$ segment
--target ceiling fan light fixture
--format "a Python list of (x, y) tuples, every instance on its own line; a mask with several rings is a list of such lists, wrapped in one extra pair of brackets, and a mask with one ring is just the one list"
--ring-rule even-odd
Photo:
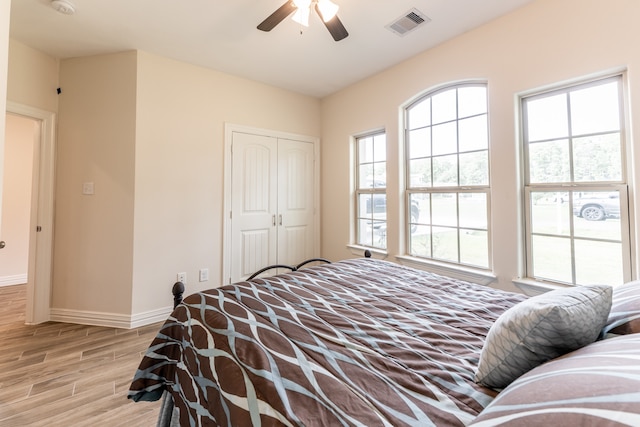
[(326, 22), (330, 21), (338, 12), (339, 6), (330, 0), (318, 0), (317, 5), (323, 20)]
[(307, 5), (307, 7), (298, 7), (292, 18), (292, 20), (298, 23), (307, 27), (309, 26), (309, 21), (310, 9)]
[(309, 26), (309, 22), (310, 8), (312, 0), (292, 0), (294, 5), (297, 9), (292, 18), (292, 20), (298, 23), (307, 27)]

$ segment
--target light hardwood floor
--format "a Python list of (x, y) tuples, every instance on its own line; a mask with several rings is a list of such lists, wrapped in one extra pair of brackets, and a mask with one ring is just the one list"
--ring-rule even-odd
[(160, 402), (132, 402), (126, 398), (129, 385), (144, 352), (161, 326), (158, 324), (131, 330), (50, 322), (33, 326), (24, 325), (26, 296), (26, 285), (0, 287), (0, 426), (65, 426), (155, 426)]

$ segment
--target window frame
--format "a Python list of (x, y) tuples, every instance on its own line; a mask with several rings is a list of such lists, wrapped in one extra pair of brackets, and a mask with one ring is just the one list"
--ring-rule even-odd
[[(405, 214), (403, 218), (403, 224), (405, 232), (405, 251), (409, 257), (429, 263), (443, 263), (455, 269), (468, 269), (486, 272), (491, 271), (493, 267), (492, 252), (491, 205), (491, 167), (489, 93), (487, 81), (471, 80), (444, 85), (424, 93), (404, 107), (404, 146)], [(411, 168), (410, 163), (412, 159), (410, 151), (411, 138), (409, 133), (422, 127), (411, 128), (410, 117), (410, 110), (425, 101), (435, 96), (452, 90), (456, 90), (456, 108), (455, 119), (445, 122), (433, 123), (432, 119), (423, 128), (430, 127), (432, 133), (434, 125), (451, 122), (456, 122), (456, 149), (453, 153), (441, 155), (432, 153), (426, 157), (433, 165), (433, 159), (450, 155), (455, 155), (459, 161), (459, 155), (469, 153), (486, 152), (486, 184), (466, 185), (460, 185), (460, 162), (457, 163), (457, 175), (458, 185), (452, 186), (434, 186), (432, 177), (429, 184), (420, 186), (411, 184)], [(416, 254), (412, 249), (412, 230), (419, 224), (412, 220), (411, 210), (412, 196), (419, 194), (428, 194), (430, 207), (432, 199), (431, 195), (438, 194), (449, 194), (453, 192), (456, 196), (456, 225), (451, 227), (456, 229), (457, 261), (439, 258), (434, 256), (432, 239), (429, 239), (430, 249), (430, 256)], [(461, 231), (473, 228), (460, 225), (460, 195), (484, 193), (486, 204), (486, 228), (477, 229), (486, 233), (486, 265), (479, 265), (462, 261), (461, 254)], [(481, 116), (486, 116), (486, 148), (464, 151), (460, 151), (460, 144), (459, 121)], [(468, 87), (480, 87), (485, 89), (485, 104), (484, 112), (460, 117), (460, 107), (457, 90)], [(421, 226), (436, 227), (430, 217), (429, 223)], [(433, 118), (433, 110), (429, 107), (430, 114)], [(433, 168), (430, 174), (433, 178)]]
[[(388, 248), (387, 230), (388, 228), (388, 219), (387, 174), (387, 150), (388, 150), (386, 130), (381, 129), (365, 133), (354, 137), (355, 156), (354, 154), (355, 165), (354, 194), (355, 198), (354, 203), (355, 245), (359, 247), (365, 247), (373, 250), (386, 252)], [(373, 142), (373, 146), (375, 151), (375, 137), (385, 136), (384, 147), (385, 152), (384, 161), (375, 161), (375, 154), (372, 155), (374, 159), (370, 162), (361, 162), (360, 155), (360, 144), (361, 140), (372, 138)], [(385, 187), (376, 186), (374, 182), (370, 188), (361, 184), (360, 167), (364, 164), (371, 164), (374, 169), (377, 163), (384, 163), (385, 177)], [(361, 224), (363, 220), (372, 223), (383, 223), (384, 231), (380, 238), (384, 240), (382, 245), (375, 245), (375, 237), (376, 231), (371, 224), (371, 244), (364, 243)], [(377, 195), (382, 195), (385, 199), (385, 220), (375, 219), (375, 204), (374, 199)], [(361, 216), (360, 200), (362, 195), (371, 195), (371, 216), (367, 217)]]
[[(525, 280), (552, 286), (578, 286), (576, 269), (575, 242), (582, 240), (601, 241), (596, 238), (588, 239), (574, 234), (575, 229), (573, 208), (574, 198), (570, 196), (581, 192), (617, 192), (619, 196), (620, 218), (620, 240), (622, 252), (623, 282), (631, 281), (633, 273), (633, 254), (631, 230), (631, 213), (629, 209), (629, 188), (628, 154), (629, 150), (627, 130), (628, 114), (624, 94), (626, 82), (625, 72), (616, 73), (577, 81), (552, 88), (521, 95), (518, 100), (520, 119), (520, 139), (522, 167), (523, 238), (524, 265), (523, 270)], [(531, 183), (530, 146), (527, 119), (527, 101), (563, 94), (569, 97), (572, 92), (598, 86), (612, 81), (618, 81), (620, 156), (620, 180), (584, 181), (576, 181), (574, 164), (575, 159), (572, 141), (576, 139), (612, 133), (611, 131), (574, 134), (571, 128), (571, 103), (567, 101), (567, 112), (569, 169), (570, 182), (553, 182)], [(533, 245), (533, 236), (542, 234), (534, 232), (532, 213), (531, 194), (536, 192), (547, 192), (568, 193), (569, 227), (569, 236), (571, 252), (571, 282), (536, 276)], [(560, 138), (550, 138), (550, 142)], [(543, 139), (533, 143), (547, 141)]]

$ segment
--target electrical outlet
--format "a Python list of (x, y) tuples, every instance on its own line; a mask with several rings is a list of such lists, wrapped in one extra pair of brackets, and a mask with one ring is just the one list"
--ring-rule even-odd
[(187, 280), (187, 276), (186, 272), (180, 272), (182, 273), (177, 273), (177, 281), (179, 282), (183, 282), (181, 283), (186, 284)]
[(209, 279), (209, 270), (206, 268), (204, 268), (199, 270), (199, 281), (201, 282), (208, 281)]

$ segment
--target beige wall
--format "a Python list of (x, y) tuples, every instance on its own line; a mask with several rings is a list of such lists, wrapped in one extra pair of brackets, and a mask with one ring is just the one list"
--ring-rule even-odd
[[(171, 302), (170, 290), (178, 272), (187, 272), (187, 293), (219, 286), (222, 274), (224, 124), (229, 123), (313, 136), (320, 135), (320, 104), (318, 100), (226, 74), (139, 52), (138, 61), (136, 159), (135, 192), (134, 273), (133, 313), (143, 313)], [(209, 268), (210, 281), (198, 282), (199, 268)]]
[[(322, 174), (322, 255), (333, 260), (353, 256), (346, 246), (349, 242), (351, 196), (349, 182), (351, 178), (350, 137), (361, 132), (377, 128), (385, 128), (388, 136), (388, 188), (389, 206), (401, 206), (402, 195), (397, 191), (402, 181), (399, 119), (402, 105), (424, 91), (447, 83), (470, 79), (483, 79), (488, 82), (489, 94), (492, 203), (493, 263), (499, 287), (514, 290), (511, 280), (521, 274), (522, 259), (519, 224), (520, 210), (517, 127), (515, 101), (517, 94), (544, 86), (624, 67), (628, 69), (632, 113), (640, 109), (640, 58), (636, 44), (640, 37), (640, 28), (636, 22), (640, 12), (640, 2), (633, 0), (597, 1), (569, 0), (539, 0), (480, 28), (472, 31), (324, 99), (322, 105)], [(400, 209), (388, 211), (389, 223), (388, 245), (390, 259), (403, 254), (399, 223)], [(640, 127), (640, 117), (636, 114), (631, 117), (631, 129)], [(640, 163), (637, 153), (632, 151), (630, 155), (635, 170)], [(631, 200), (635, 213), (639, 208), (634, 192), (634, 177)]]
[[(218, 286), (222, 272), (224, 122), (312, 136), (320, 134), (320, 100), (225, 74), (136, 51), (57, 61), (18, 42), (11, 41), (9, 76), (10, 101), (58, 112), (56, 198), (52, 309), (57, 315), (113, 319), (126, 322), (129, 317), (143, 318), (172, 304), (170, 290), (178, 272), (188, 272), (188, 292)], [(210, 268), (210, 281), (201, 283), (197, 280), (199, 268)], [(94, 195), (82, 195), (84, 182), (94, 182)]]
[[(60, 65), (60, 85), (62, 92), (59, 98), (56, 188), (56, 200), (52, 308), (99, 313), (130, 313), (133, 264), (133, 217), (134, 201), (137, 59), (135, 51), (117, 54), (63, 60)], [(94, 195), (83, 195), (83, 183), (94, 183)]]
[(57, 60), (41, 52), (15, 40), (11, 39), (9, 43), (9, 54), (7, 99), (10, 101), (50, 112), (58, 112), (58, 97), (57, 93), (59, 73)]
[(26, 283), (28, 268), (30, 222), (34, 152), (35, 139), (38, 134), (37, 123), (30, 119), (7, 113), (6, 118), (5, 147), (5, 158), (3, 170), (4, 186), (2, 197), (2, 224), (3, 228), (2, 239), (7, 242), (7, 246), (0, 252), (0, 285), (10, 285)]

